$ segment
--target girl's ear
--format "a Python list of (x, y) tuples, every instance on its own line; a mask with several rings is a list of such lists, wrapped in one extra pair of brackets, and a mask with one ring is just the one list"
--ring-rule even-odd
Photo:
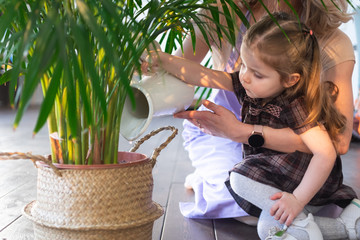
[(292, 75), (291, 73), (287, 81), (284, 82), (283, 85), (285, 88), (289, 88), (295, 85), (300, 79), (300, 74), (298, 73), (293, 73)]

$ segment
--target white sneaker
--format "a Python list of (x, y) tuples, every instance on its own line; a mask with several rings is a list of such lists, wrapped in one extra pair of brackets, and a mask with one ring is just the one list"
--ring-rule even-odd
[(295, 220), (292, 224), (291, 226), (295, 228), (297, 228), (306, 231), (308, 235), (310, 240), (323, 240), (323, 237), (320, 229), (316, 223), (315, 222), (312, 214), (310, 213), (309, 213), (307, 218), (306, 218), (302, 220)]
[(346, 207), (340, 215), (338, 219), (339, 220), (345, 225), (348, 235), (349, 239), (352, 240), (356, 240), (360, 239), (358, 236), (360, 233), (357, 233), (356, 228), (356, 224), (360, 219), (360, 200), (358, 199), (353, 199), (351, 203)]
[(282, 229), (280, 229), (277, 227), (274, 227), (270, 228), (268, 233), (268, 237), (265, 238), (265, 240), (297, 240), (297, 239), (287, 233), (286, 232), (286, 228)]
[(250, 226), (257, 226), (258, 220), (258, 218), (253, 216), (241, 216), (243, 217), (238, 217), (232, 218), (242, 223), (246, 224)]
[[(307, 218), (306, 218), (302, 220), (296, 220), (292, 223), (290, 227), (294, 228), (298, 228), (300, 230), (305, 231), (308, 235), (310, 240), (323, 240), (323, 237), (321, 232), (318, 226), (315, 222), (312, 214), (310, 213), (309, 213)], [(281, 240), (279, 239), (286, 240), (296, 240), (296, 238), (287, 233), (286, 230), (276, 229), (275, 228), (269, 230), (269, 236), (265, 239), (268, 240)]]

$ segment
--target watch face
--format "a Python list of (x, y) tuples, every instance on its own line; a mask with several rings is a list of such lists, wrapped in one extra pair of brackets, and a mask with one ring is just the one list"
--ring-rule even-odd
[(248, 138), (248, 142), (250, 146), (255, 147), (259, 147), (263, 146), (264, 142), (264, 137), (260, 134), (253, 134)]

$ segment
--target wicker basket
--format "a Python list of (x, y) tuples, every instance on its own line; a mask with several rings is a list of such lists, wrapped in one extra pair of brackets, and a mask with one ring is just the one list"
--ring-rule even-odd
[[(35, 239), (41, 240), (58, 239), (90, 240), (94, 239), (151, 240), (152, 234), (153, 222), (163, 214), (163, 208), (152, 200), (153, 182), (152, 169), (160, 152), (177, 135), (177, 129), (169, 126), (161, 128), (148, 134), (137, 142), (130, 152), (119, 152), (118, 156), (119, 164), (101, 165), (77, 165), (53, 164), (53, 166), (38, 162), (37, 200), (30, 203), (23, 208), (23, 214), (34, 223)], [(162, 144), (155, 149), (151, 158), (135, 152), (143, 142), (163, 130), (172, 130), (173, 134)]]
[(163, 211), (161, 206), (156, 203), (153, 205), (157, 207), (157, 214), (156, 211), (153, 215), (153, 220), (147, 218), (148, 222), (141, 225), (134, 225), (128, 224), (127, 226), (124, 224), (123, 228), (113, 229), (113, 226), (105, 227), (107, 226), (102, 226), (98, 228), (78, 228), (75, 226), (71, 228), (58, 227), (52, 226), (47, 226), (41, 223), (38, 219), (34, 219), (31, 213), (32, 208), (35, 203), (35, 201), (29, 204), (24, 208), (23, 213), (26, 217), (33, 221), (35, 240), (100, 240), (98, 239), (107, 240), (148, 240), (152, 239), (152, 235), (153, 223), (156, 219), (162, 215)]

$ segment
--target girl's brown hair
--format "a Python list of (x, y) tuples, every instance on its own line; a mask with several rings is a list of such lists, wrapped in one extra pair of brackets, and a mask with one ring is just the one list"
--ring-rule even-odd
[(336, 86), (331, 82), (320, 82), (321, 67), (319, 46), (313, 31), (295, 19), (284, 13), (273, 13), (273, 19), (269, 16), (264, 17), (250, 28), (246, 33), (242, 44), (254, 50), (259, 58), (266, 64), (275, 69), (280, 75), (282, 82), (288, 81), (290, 74), (297, 73), (300, 75), (300, 80), (293, 86), (285, 90), (285, 96), (289, 97), (303, 95), (305, 100), (307, 110), (309, 114), (308, 117), (303, 125), (310, 123), (322, 123), (326, 128), (332, 140), (336, 141), (338, 134), (344, 131), (346, 122), (346, 118), (337, 110), (334, 104), (338, 90)]

